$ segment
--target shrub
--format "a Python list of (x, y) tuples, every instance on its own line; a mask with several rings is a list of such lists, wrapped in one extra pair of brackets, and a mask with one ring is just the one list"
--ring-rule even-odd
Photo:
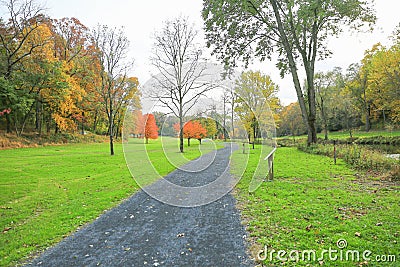
[[(355, 168), (360, 170), (373, 171), (378, 171), (384, 173), (386, 173), (386, 177), (395, 180), (399, 180), (400, 174), (400, 162), (397, 160), (388, 158), (383, 154), (377, 151), (362, 145), (352, 144), (347, 144), (345, 145), (341, 144), (336, 146), (337, 153), (337, 157), (342, 159), (349, 164)], [(305, 145), (307, 144), (301, 144), (297, 146), (299, 150), (309, 153), (323, 155), (333, 157), (334, 146), (331, 144), (317, 144), (310, 146)]]

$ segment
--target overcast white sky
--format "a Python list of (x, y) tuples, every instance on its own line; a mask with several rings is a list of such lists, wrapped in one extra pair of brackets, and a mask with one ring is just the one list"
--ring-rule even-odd
[[(151, 37), (155, 30), (162, 28), (163, 21), (181, 15), (187, 16), (201, 32), (203, 25), (201, 17), (202, 0), (149, 0), (145, 1), (133, 0), (40, 0), (48, 9), (48, 13), (52, 18), (77, 17), (85, 26), (92, 27), (99, 23), (114, 26), (123, 26), (131, 44), (131, 54), (135, 61), (135, 67), (132, 74), (138, 77), (141, 84), (145, 83), (151, 76), (152, 69), (149, 63), (152, 41)], [(334, 53), (330, 59), (318, 63), (317, 70), (329, 70), (336, 66), (346, 69), (351, 63), (359, 62), (362, 58), (365, 50), (371, 48), (373, 44), (380, 42), (384, 44), (388, 43), (388, 37), (400, 21), (399, 11), (400, 5), (400, 0), (374, 0), (378, 19), (375, 32), (352, 34), (346, 33), (338, 38), (332, 39), (329, 46)], [(297, 100), (290, 76), (284, 79), (280, 78), (274, 62), (256, 63), (250, 67), (255, 70), (260, 70), (264, 73), (271, 75), (272, 79), (280, 86), (279, 96), (285, 105)]]

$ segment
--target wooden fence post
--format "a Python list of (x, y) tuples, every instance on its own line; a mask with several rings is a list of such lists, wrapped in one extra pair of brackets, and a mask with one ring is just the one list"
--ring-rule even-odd
[(276, 150), (276, 147), (273, 148), (273, 149), (264, 160), (268, 160), (268, 166), (269, 170), (267, 176), (268, 181), (273, 181), (274, 175), (274, 168), (273, 164), (274, 158), (274, 154)]

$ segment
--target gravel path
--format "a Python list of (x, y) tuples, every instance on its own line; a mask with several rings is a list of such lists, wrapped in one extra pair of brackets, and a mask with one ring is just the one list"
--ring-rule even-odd
[[(245, 239), (246, 233), (240, 222), (240, 215), (235, 206), (235, 199), (230, 193), (207, 205), (189, 208), (171, 206), (158, 201), (148, 195), (143, 191), (139, 191), (119, 206), (107, 212), (95, 221), (48, 250), (27, 265), (32, 266), (160, 266), (250, 266), (254, 265), (247, 254)], [(210, 153), (184, 166), (185, 171), (177, 170), (167, 176), (165, 180), (186, 186), (196, 186), (214, 181), (223, 173), (225, 173), (229, 164), (230, 149), (228, 146), (214, 153)], [(211, 164), (203, 170), (198, 172), (190, 172), (206, 161), (210, 162), (210, 157), (214, 158)]]

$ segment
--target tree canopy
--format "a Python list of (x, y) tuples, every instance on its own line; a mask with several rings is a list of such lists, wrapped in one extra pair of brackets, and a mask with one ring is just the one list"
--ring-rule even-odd
[[(328, 36), (337, 36), (347, 25), (357, 30), (367, 23), (371, 28), (376, 19), (372, 9), (367, 1), (353, 0), (287, 0), (283, 1), (273, 0), (260, 1), (256, 0), (203, 0), (203, 15), (208, 43), (220, 60), (228, 67), (236, 67), (241, 60), (247, 66), (253, 57), (263, 60), (271, 59), (274, 52), (279, 58), (276, 64), (280, 71), (282, 76), (287, 73), (291, 73), (304, 121), (308, 128), (308, 143), (316, 142), (316, 110), (314, 80), (315, 63), (317, 59), (325, 58), (331, 54), (326, 43)], [(306, 79), (306, 87), (307, 103), (305, 100), (298, 73), (302, 66)]]

